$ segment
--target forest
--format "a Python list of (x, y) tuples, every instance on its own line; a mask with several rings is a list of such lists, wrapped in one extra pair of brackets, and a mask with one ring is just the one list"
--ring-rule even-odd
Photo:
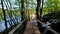
[[(44, 22), (49, 21), (50, 19), (60, 19), (60, 0), (0, 0), (0, 32), (2, 32), (6, 30), (6, 28), (9, 29), (11, 28), (12, 30), (13, 26), (16, 26), (18, 23), (20, 23), (22, 19), (23, 20), (23, 19), (26, 19), (28, 21), (30, 20), (30, 14), (35, 14), (37, 18), (40, 18), (40, 21), (42, 19), (42, 21), (44, 21)], [(2, 27), (1, 26), (2, 26)], [(11, 27), (12, 27), (12, 28)]]

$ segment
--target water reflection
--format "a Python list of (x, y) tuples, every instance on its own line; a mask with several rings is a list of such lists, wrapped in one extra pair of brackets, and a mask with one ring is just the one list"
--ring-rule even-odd
[[(14, 16), (13, 14), (12, 19), (12, 21), (9, 16), (6, 17), (7, 23), (8, 28), (10, 28), (9, 22), (11, 25), (11, 22), (13, 27), (14, 23), (17, 24), (18, 21), (18, 24), (21, 20), (21, 16)], [(1, 20), (0, 23), (0, 32), (4, 31), (6, 29), (5, 25), (5, 21), (3, 20)]]

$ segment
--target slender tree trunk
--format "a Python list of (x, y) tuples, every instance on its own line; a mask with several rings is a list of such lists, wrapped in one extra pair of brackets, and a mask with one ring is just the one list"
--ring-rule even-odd
[[(7, 3), (6, 7), (8, 12), (9, 10), (8, 14), (9, 12), (9, 16), (11, 19), (12, 16), (10, 15), (12, 15), (10, 6), (7, 4), (9, 3), (11, 2), (8, 0), (6, 0)], [(12, 20), (9, 21), (11, 21), (10, 26), (12, 26)]]
[[(9, 15), (8, 4), (6, 5), (5, 1), (4, 3), (7, 9)], [(9, 21), (6, 22), (9, 22), (9, 25), (12, 26)]]
[(1, 0), (2, 7), (4, 18), (6, 30), (5, 34), (9, 33), (8, 32), (7, 22), (6, 19), (6, 15), (3, 4), (3, 0)]
[(22, 19), (20, 20), (24, 20), (24, 0), (21, 0), (21, 17)]
[(39, 14), (38, 14), (40, 6), (41, 0), (37, 0), (37, 4), (36, 11), (36, 18), (39, 18)]
[(42, 7), (40, 9), (40, 21), (42, 19), (42, 15), (43, 5), (44, 0), (42, 0), (41, 4), (42, 2)]

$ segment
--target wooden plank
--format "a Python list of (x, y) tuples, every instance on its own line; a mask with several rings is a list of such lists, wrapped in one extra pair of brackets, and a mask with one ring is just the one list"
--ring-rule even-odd
[(27, 23), (26, 28), (24, 32), (24, 34), (41, 34), (37, 26), (36, 27), (33, 20), (32, 20), (28, 22)]
[(23, 21), (19, 24), (12, 30), (7, 34), (13, 34), (22, 24), (25, 20)]

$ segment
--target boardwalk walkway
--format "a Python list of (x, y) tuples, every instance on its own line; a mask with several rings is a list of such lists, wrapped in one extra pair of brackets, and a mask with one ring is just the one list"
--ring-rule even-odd
[(30, 20), (32, 21), (27, 22), (26, 28), (25, 29), (24, 34), (41, 34), (37, 26), (36, 27), (33, 20)]

